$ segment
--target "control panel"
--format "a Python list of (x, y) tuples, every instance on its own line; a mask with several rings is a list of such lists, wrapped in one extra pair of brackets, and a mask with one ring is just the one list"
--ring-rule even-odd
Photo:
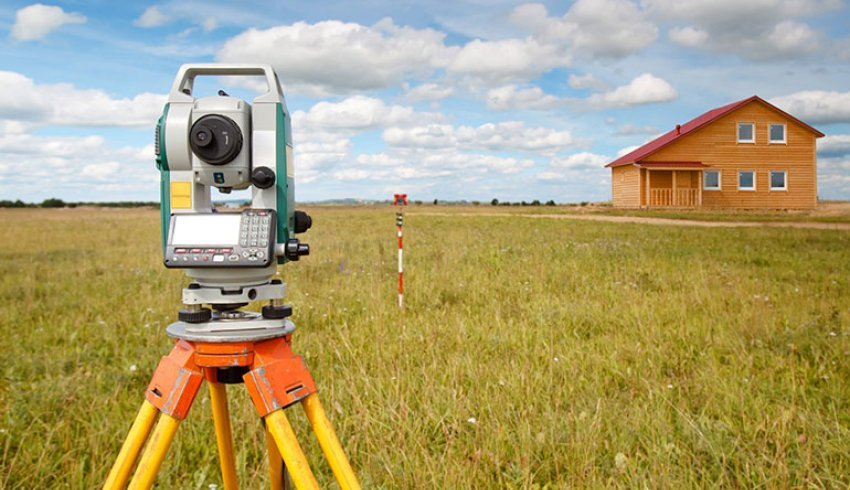
[(225, 213), (171, 214), (170, 221), (169, 236), (167, 241), (164, 262), (168, 268), (183, 268), (266, 267), (275, 261), (274, 248), (276, 241), (276, 211), (269, 209), (247, 209), (239, 213)]

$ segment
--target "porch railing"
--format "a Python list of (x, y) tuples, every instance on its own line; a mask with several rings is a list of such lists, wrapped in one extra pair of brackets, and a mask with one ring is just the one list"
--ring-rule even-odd
[(696, 207), (698, 204), (698, 189), (694, 188), (681, 188), (677, 189), (667, 188), (654, 188), (650, 190), (650, 207)]

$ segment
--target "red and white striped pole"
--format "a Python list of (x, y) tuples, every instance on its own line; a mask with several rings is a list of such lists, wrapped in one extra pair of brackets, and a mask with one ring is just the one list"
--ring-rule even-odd
[(400, 308), (403, 308), (403, 206), (407, 205), (407, 194), (394, 194), (394, 203), (397, 207), (396, 220), (398, 244), (398, 304)]

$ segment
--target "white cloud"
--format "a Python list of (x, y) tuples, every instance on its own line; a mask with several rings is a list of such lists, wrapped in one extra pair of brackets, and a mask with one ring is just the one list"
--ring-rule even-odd
[(846, 156), (850, 155), (850, 135), (844, 134), (840, 134), (836, 135), (830, 135), (818, 140), (817, 147), (818, 155), (829, 156)]
[(450, 48), (444, 45), (445, 34), (431, 29), (419, 29), (397, 26), (389, 19), (385, 19), (370, 27), (333, 20), (310, 24), (303, 22), (264, 29), (250, 29), (226, 41), (216, 56), (219, 62), (268, 62), (276, 67), (283, 83), (291, 90), (315, 94), (332, 94), (363, 90), (372, 90), (400, 84), (405, 78), (416, 75), (423, 77), (430, 75), (436, 68), (444, 66), (457, 48)]
[(140, 27), (147, 28), (157, 27), (163, 25), (171, 19), (161, 11), (158, 6), (151, 6), (145, 10), (141, 16), (134, 20), (133, 24)]
[(520, 151), (537, 152), (543, 154), (553, 154), (571, 146), (576, 142), (568, 131), (558, 131), (548, 128), (528, 128), (520, 121), (498, 123), (489, 123), (477, 127), (465, 126), (457, 127), (445, 124), (434, 124), (409, 128), (389, 128), (383, 132), (383, 140), (391, 146), (417, 148), (447, 148), (459, 150)]
[(19, 197), (29, 201), (52, 197), (61, 197), (71, 193), (83, 196), (88, 200), (119, 200), (127, 198), (126, 191), (149, 187), (153, 190), (159, 177), (153, 163), (153, 146), (115, 148), (108, 145), (106, 139), (98, 135), (75, 137), (45, 137), (28, 134), (4, 135), (0, 136), (0, 178), (4, 183), (4, 195)]
[(447, 70), (450, 74), (462, 76), (471, 76), (490, 84), (533, 79), (554, 68), (569, 66), (570, 58), (558, 45), (542, 43), (531, 37), (524, 39), (509, 39), (494, 41), (482, 41), (477, 39), (465, 44), (448, 65)]
[(637, 77), (627, 84), (605, 93), (592, 95), (586, 100), (592, 107), (601, 108), (623, 107), (637, 105), (672, 101), (678, 97), (678, 93), (668, 82), (649, 73), (645, 73)]
[[(357, 155), (355, 159), (349, 158), (342, 159), (331, 165), (327, 165), (312, 174), (311, 180), (343, 181), (349, 183), (362, 182), (388, 184), (403, 184), (405, 189), (410, 189), (415, 181), (419, 187), (425, 185), (432, 186), (438, 184), (444, 188), (452, 188), (480, 182), (494, 174), (516, 174), (535, 165), (533, 160), (472, 153), (465, 153), (445, 148), (394, 148), (387, 152)], [(299, 166), (299, 181), (303, 181), (301, 174)], [(468, 197), (469, 187), (464, 197)]]
[(409, 100), (414, 102), (419, 101), (431, 101), (440, 100), (450, 96), (454, 93), (454, 88), (448, 85), (443, 85), (427, 82), (411, 88), (408, 83), (403, 84), (403, 88), (405, 92), (405, 97)]
[(617, 128), (615, 134), (620, 135), (633, 135), (658, 134), (658, 128), (648, 125), (640, 126), (629, 123), (627, 123)]
[(688, 26), (684, 27), (675, 27), (671, 29), (668, 34), (672, 41), (683, 46), (690, 47), (703, 47), (709, 38), (709, 34), (705, 30), (692, 26)]
[(627, 0), (577, 0), (562, 17), (549, 17), (546, 7), (541, 4), (526, 4), (515, 8), (511, 14), (511, 19), (516, 25), (530, 33), (541, 42), (553, 43), (568, 46), (572, 55), (587, 58), (603, 57), (610, 58), (620, 58), (636, 52), (650, 45), (657, 37), (657, 29), (635, 2)]
[(10, 33), (12, 38), (21, 41), (30, 41), (44, 38), (53, 31), (64, 25), (73, 24), (81, 24), (86, 22), (86, 17), (77, 13), (67, 13), (60, 7), (37, 3), (23, 8), (16, 12), (15, 21)]
[(673, 27), (668, 33), (671, 40), (681, 45), (716, 52), (733, 54), (748, 60), (763, 61), (798, 58), (814, 52), (818, 49), (823, 34), (799, 19), (843, 7), (840, 0), (761, 0), (746, 2), (735, 0), (693, 0), (686, 2), (675, 0), (645, 0), (646, 7), (652, 14), (661, 19), (684, 22), (684, 26)]
[(0, 120), (16, 121), (29, 126), (48, 124), (68, 126), (116, 126), (153, 127), (161, 112), (166, 99), (165, 95), (146, 93), (139, 94), (131, 98), (114, 98), (101, 90), (93, 89), (79, 89), (69, 84), (37, 84), (29, 78), (16, 72), (0, 71)]
[(553, 109), (561, 103), (561, 99), (555, 96), (545, 93), (538, 87), (520, 88), (515, 85), (509, 85), (492, 89), (487, 92), (487, 107), (493, 110), (503, 111), (513, 109), (535, 109), (544, 110)]
[(581, 152), (570, 156), (552, 158), (545, 170), (537, 174), (536, 178), (540, 181), (546, 181), (554, 183), (573, 183), (579, 182), (586, 186), (589, 183), (594, 182), (607, 175), (607, 169), (604, 169), (604, 165), (612, 160), (609, 156), (586, 152)]
[(622, 157), (623, 156), (635, 150), (641, 146), (643, 145), (632, 145), (630, 146), (624, 147), (617, 151), (616, 158)]
[(575, 89), (582, 90), (604, 90), (608, 88), (608, 84), (603, 81), (598, 79), (592, 73), (588, 73), (583, 75), (571, 74), (569, 75), (568, 82), (569, 86)]
[(587, 152), (581, 152), (579, 153), (559, 158), (554, 158), (550, 160), (550, 166), (553, 168), (594, 168), (605, 167), (603, 166), (612, 160), (608, 156)]
[(389, 126), (396, 126), (441, 120), (442, 116), (438, 114), (417, 112), (411, 107), (388, 105), (381, 99), (357, 95), (345, 99), (339, 102), (320, 102), (311, 107), (308, 112), (299, 111), (293, 112), (293, 124), (301, 131), (307, 133), (317, 130), (328, 132), (339, 132), (351, 134), (361, 131)]
[(812, 90), (808, 91), (802, 91), (770, 99), (771, 103), (800, 119), (811, 124), (844, 123), (850, 122), (850, 92), (844, 92)]
[(104, 180), (114, 175), (119, 171), (120, 165), (118, 162), (112, 161), (88, 164), (84, 166), (81, 172), (81, 175), (99, 180)]

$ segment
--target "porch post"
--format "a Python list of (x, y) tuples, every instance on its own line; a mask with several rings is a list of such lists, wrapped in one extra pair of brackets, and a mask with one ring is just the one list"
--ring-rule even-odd
[(703, 176), (703, 171), (698, 171), (698, 207), (702, 208)]
[(671, 203), (675, 208), (680, 206), (677, 193), (677, 172), (674, 168), (672, 171), (672, 196)]
[(646, 209), (649, 209), (651, 204), (651, 189), (650, 180), (651, 172), (649, 168), (647, 168), (646, 171)]

